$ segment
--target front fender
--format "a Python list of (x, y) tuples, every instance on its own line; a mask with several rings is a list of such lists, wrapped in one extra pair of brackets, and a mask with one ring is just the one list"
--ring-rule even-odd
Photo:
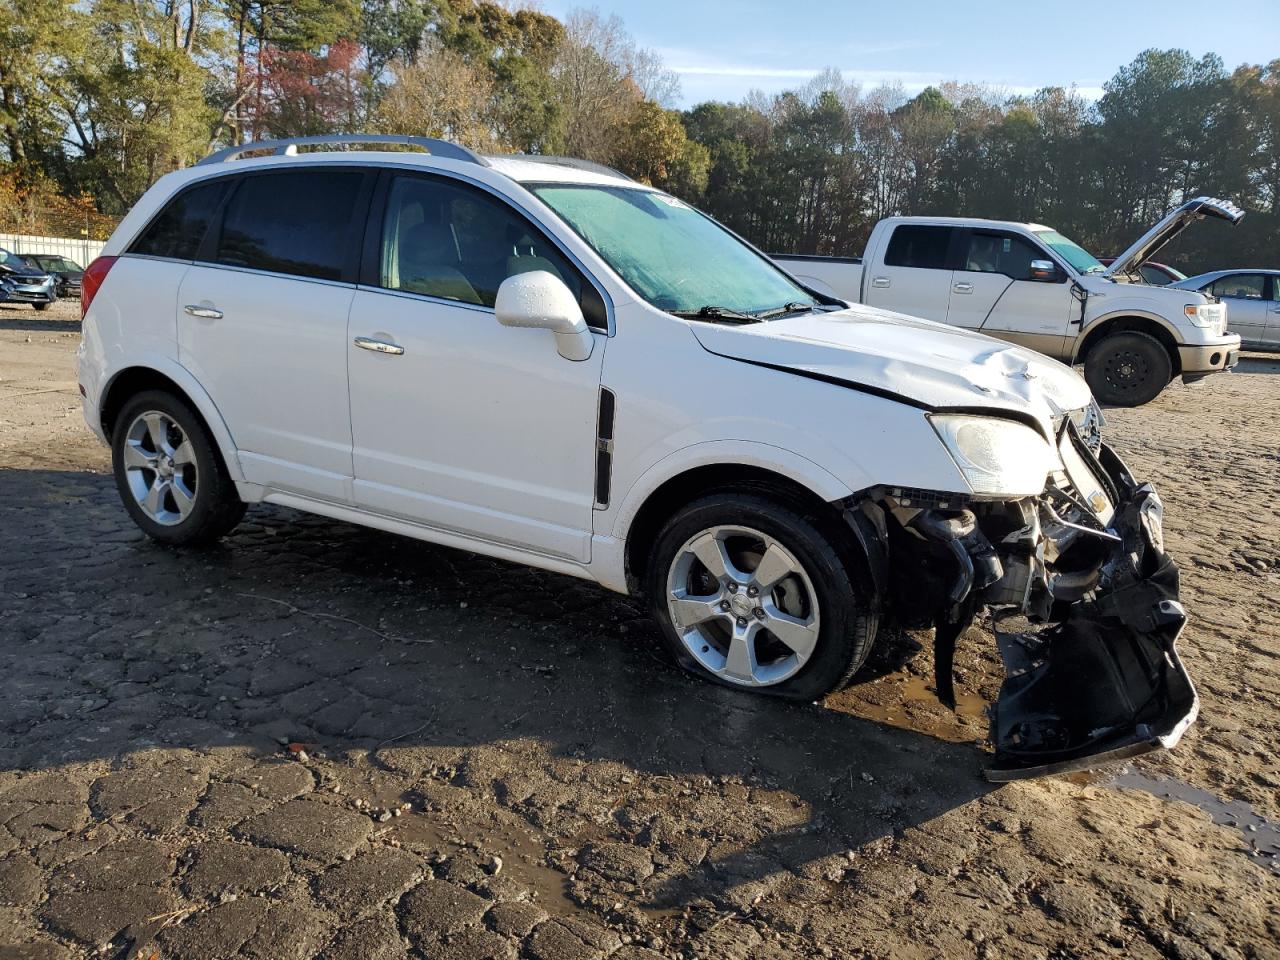
[(1117, 303), (1109, 304), (1106, 312), (1090, 319), (1076, 339), (1073, 357), (1074, 363), (1080, 355), (1081, 349), (1090, 336), (1114, 320), (1136, 318), (1150, 321), (1165, 330), (1178, 345), (1186, 342), (1185, 332), (1166, 317), (1147, 308), (1125, 305), (1124, 300)]
[(851, 496), (854, 491), (823, 467), (796, 453), (767, 443), (739, 440), (716, 440), (691, 444), (669, 454), (654, 464), (633, 482), (619, 502), (615, 514), (612, 528), (613, 536), (624, 541), (631, 525), (642, 506), (655, 491), (669, 480), (695, 469), (708, 466), (739, 465), (759, 468), (785, 476), (805, 487), (825, 501), (832, 502)]

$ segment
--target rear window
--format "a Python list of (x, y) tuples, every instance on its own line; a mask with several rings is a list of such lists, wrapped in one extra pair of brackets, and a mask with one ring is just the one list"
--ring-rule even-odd
[(939, 226), (913, 225), (902, 225), (896, 227), (889, 243), (885, 258), (885, 265), (933, 269), (947, 269), (948, 253), (954, 228)]
[(345, 265), (353, 260), (355, 240), (352, 221), (365, 173), (353, 170), (301, 170), (245, 177), (228, 203), (214, 260), (221, 264), (329, 280), (342, 280)]
[(173, 198), (152, 221), (130, 248), (130, 253), (192, 261), (227, 186), (225, 178), (192, 186)]

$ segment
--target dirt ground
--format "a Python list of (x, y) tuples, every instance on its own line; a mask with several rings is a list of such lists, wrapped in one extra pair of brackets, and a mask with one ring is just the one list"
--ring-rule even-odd
[(884, 643), (852, 687), (818, 705), (788, 705), (698, 684), (665, 662), (642, 608), (584, 583), (276, 508), (253, 508), (233, 537), (208, 551), (170, 552), (143, 539), (118, 504), (105, 451), (83, 426), (73, 374), (78, 312), (68, 304), (48, 313), (0, 308), (0, 960), (96, 955), (171, 958), (504, 958), (1075, 957), (1280, 958), (1280, 359), (1248, 358), (1237, 373), (1170, 390), (1145, 409), (1109, 412), (1109, 438), (1164, 497), (1168, 547), (1183, 568), (1183, 598), (1193, 618), (1181, 646), (1202, 698), (1202, 716), (1176, 751), (1099, 774), (995, 786), (983, 781), (985, 706), (1000, 682), (993, 640), (976, 628), (960, 642), (961, 712), (953, 716), (931, 700), (927, 637)]

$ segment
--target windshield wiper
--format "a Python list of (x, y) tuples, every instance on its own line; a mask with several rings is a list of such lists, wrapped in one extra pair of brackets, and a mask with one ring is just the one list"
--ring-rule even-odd
[(780, 307), (756, 313), (754, 316), (761, 320), (765, 320), (791, 313), (808, 310), (816, 309), (817, 305), (812, 303), (788, 302)]
[(743, 313), (727, 308), (715, 305), (705, 305), (694, 311), (670, 311), (673, 315), (684, 318), (731, 322), (736, 323), (749, 323), (760, 322), (760, 318), (754, 315)]

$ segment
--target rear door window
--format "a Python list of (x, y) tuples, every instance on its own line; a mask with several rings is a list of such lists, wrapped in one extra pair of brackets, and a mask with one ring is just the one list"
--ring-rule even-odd
[(358, 258), (358, 233), (357, 214), (365, 172), (347, 169), (309, 169), (245, 176), (228, 203), (213, 260), (218, 264), (327, 280), (349, 279)]
[(885, 265), (931, 269), (949, 269), (948, 254), (955, 228), (942, 226), (920, 225), (901, 225), (895, 228), (885, 255)]
[(197, 184), (182, 191), (165, 205), (129, 249), (129, 253), (150, 256), (192, 261), (229, 184), (225, 177), (213, 181)]

